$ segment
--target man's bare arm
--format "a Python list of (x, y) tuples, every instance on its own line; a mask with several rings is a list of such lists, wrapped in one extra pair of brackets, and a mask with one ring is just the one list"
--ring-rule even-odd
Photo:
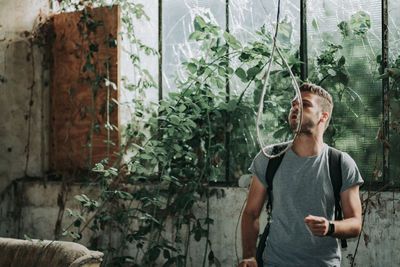
[(357, 236), (361, 233), (362, 223), (362, 211), (361, 202), (359, 194), (359, 185), (357, 185), (352, 187), (341, 193), (341, 203), (344, 219), (345, 220), (339, 221), (335, 221), (335, 231), (333, 236), (339, 238), (352, 238)]
[[(341, 193), (341, 204), (344, 217), (344, 220), (334, 220), (335, 230), (332, 236), (339, 238), (350, 238), (355, 237), (359, 235), (361, 231), (362, 221), (362, 211), (360, 198), (359, 193), (359, 185), (357, 185), (352, 187)], [(313, 234), (317, 236), (325, 236), (328, 231), (329, 225), (329, 221), (325, 218), (316, 216), (308, 215), (304, 220), (307, 224)]]
[(242, 216), (241, 225), (243, 256), (243, 260), (239, 266), (242, 267), (249, 266), (257, 266), (255, 260), (255, 255), (257, 238), (259, 233), (259, 219), (265, 199), (266, 195), (266, 188), (258, 179), (254, 174), (252, 180), (248, 196), (247, 203)]

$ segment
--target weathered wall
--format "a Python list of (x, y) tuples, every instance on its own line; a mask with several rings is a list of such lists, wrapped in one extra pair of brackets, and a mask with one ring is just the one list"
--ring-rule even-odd
[[(10, 193), (8, 199), (12, 200), (7, 207), (3, 206), (2, 210), (8, 210), (9, 215), (15, 214), (16, 218), (9, 217), (6, 223), (3, 219), (0, 235), (15, 236), (23, 237), (24, 233), (32, 238), (53, 239), (59, 209), (57, 205), (58, 193), (62, 190), (59, 182), (19, 182)], [(360, 241), (356, 258), (356, 266), (399, 266), (400, 258), (400, 217), (398, 212), (400, 208), (400, 193), (395, 193), (386, 192), (378, 194), (372, 198), (373, 202), (365, 219), (365, 227)], [(213, 250), (223, 266), (235, 266), (237, 257), (241, 258), (240, 226), (236, 229), (238, 225), (239, 215), (247, 195), (247, 188), (217, 188), (219, 193), (210, 199), (210, 215), (214, 222), (210, 234)], [(189, 261), (192, 266), (201, 266), (205, 245), (204, 240), (198, 243), (192, 238), (189, 253)], [(348, 248), (342, 251), (342, 266), (350, 266), (350, 257), (354, 254), (358, 239), (350, 239), (348, 243)], [(78, 194), (84, 190), (77, 185), (68, 190), (68, 199), (66, 203), (66, 208), (77, 209), (79, 202), (72, 197)], [(205, 201), (196, 206), (196, 212), (199, 217), (206, 216), (206, 203)], [(62, 227), (66, 227), (71, 223), (72, 218), (64, 211)], [(82, 243), (87, 246), (89, 237), (84, 235)], [(84, 189), (90, 197), (97, 191)], [(362, 193), (362, 197), (366, 199), (366, 193)], [(265, 213), (261, 220), (265, 222)], [(115, 238), (117, 234), (110, 235)]]
[(15, 179), (25, 176), (40, 176), (47, 167), (48, 116), (48, 97), (49, 75), (46, 65), (44, 49), (35, 44), (32, 35), (36, 25), (43, 22), (50, 9), (49, 0), (32, 1), (26, 0), (13, 1), (9, 0), (0, 0), (0, 90), (1, 94), (0, 101), (0, 192)]

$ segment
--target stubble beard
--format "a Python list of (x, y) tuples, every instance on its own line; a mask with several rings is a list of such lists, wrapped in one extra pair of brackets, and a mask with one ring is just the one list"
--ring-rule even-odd
[[(303, 120), (302, 123), (301, 127), (299, 131), (299, 134), (310, 135), (312, 135), (312, 130), (315, 126), (315, 124), (310, 120)], [(298, 125), (299, 121), (297, 118), (296, 120), (290, 123), (290, 128), (293, 133), (295, 133)]]

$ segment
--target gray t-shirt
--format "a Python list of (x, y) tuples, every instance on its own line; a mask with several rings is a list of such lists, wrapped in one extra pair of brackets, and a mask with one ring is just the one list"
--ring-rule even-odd
[[(340, 266), (341, 256), (338, 240), (332, 237), (317, 237), (312, 234), (303, 219), (309, 215), (321, 216), (330, 220), (334, 220), (334, 195), (329, 173), (328, 145), (324, 144), (323, 150), (317, 155), (310, 157), (298, 157), (291, 148), (286, 152), (273, 180), (273, 206), (270, 230), (266, 243), (266, 248), (263, 254), (264, 263), (276, 266)], [(353, 159), (346, 153), (342, 152), (342, 184), (341, 193), (352, 186), (362, 184), (363, 180)], [(260, 151), (254, 159), (249, 169), (267, 188), (265, 177), (268, 160)]]

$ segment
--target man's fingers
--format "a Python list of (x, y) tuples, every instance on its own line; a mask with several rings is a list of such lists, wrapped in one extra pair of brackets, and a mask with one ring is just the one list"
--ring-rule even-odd
[(322, 228), (326, 228), (326, 224), (325, 222), (323, 223), (318, 223), (310, 222), (305, 224), (309, 225), (308, 226), (308, 227), (317, 229)]
[(305, 216), (304, 221), (307, 225), (311, 231), (313, 235), (318, 236), (324, 236), (327, 230), (327, 220), (323, 217), (322, 217), (310, 215), (306, 217)]
[(306, 217), (305, 217), (304, 221), (307, 223), (323, 223), (325, 222), (325, 218), (317, 216), (309, 215)]
[(316, 230), (323, 230), (327, 227), (326, 226), (322, 224), (323, 225), (319, 224), (317, 225), (308, 225), (311, 230), (315, 229)]

